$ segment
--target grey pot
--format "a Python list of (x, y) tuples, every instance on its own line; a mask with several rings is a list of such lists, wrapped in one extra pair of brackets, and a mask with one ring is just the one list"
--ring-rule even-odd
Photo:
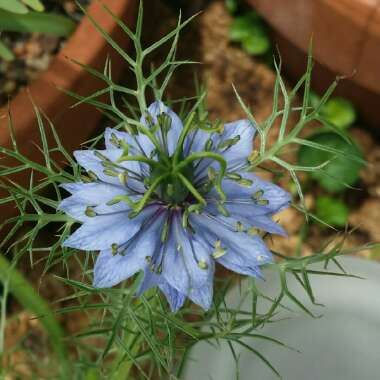
[[(339, 259), (347, 271), (366, 279), (341, 278), (326, 276), (313, 276), (312, 285), (318, 302), (325, 304), (324, 308), (313, 307), (312, 310), (317, 314), (323, 314), (322, 318), (314, 319), (301, 312), (292, 313), (287, 311), (282, 312), (280, 321), (266, 326), (257, 332), (281, 341), (302, 352), (294, 351), (280, 347), (271, 342), (247, 339), (246, 342), (269, 359), (285, 380), (373, 380), (380, 379), (380, 264), (363, 259), (347, 257)], [(205, 379), (226, 380), (236, 380), (236, 366), (228, 346), (224, 343), (218, 348), (203, 342), (196, 345), (190, 355), (183, 380)], [(278, 378), (259, 359), (246, 350), (236, 347), (239, 358), (240, 380), (273, 380)], [(267, 272), (265, 281), (261, 285), (267, 294), (276, 294), (280, 284), (272, 272)], [(297, 296), (304, 303), (309, 304), (307, 297), (296, 281), (289, 280), (290, 286)], [(228, 296), (228, 304), (235, 304), (239, 299), (239, 289), (233, 289)], [(248, 298), (243, 307), (249, 310)], [(294, 304), (285, 304), (295, 310)]]

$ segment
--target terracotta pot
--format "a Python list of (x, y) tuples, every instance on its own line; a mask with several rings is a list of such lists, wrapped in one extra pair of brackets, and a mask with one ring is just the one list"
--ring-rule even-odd
[[(84, 95), (88, 95), (103, 87), (104, 83), (88, 74), (77, 65), (71, 62), (68, 57), (99, 70), (103, 69), (107, 56), (111, 57), (113, 79), (117, 81), (125, 66), (125, 61), (112, 49), (101, 35), (94, 28), (88, 18), (84, 17), (74, 33), (63, 48), (54, 58), (47, 71), (43, 73), (24, 90), (19, 93), (10, 103), (10, 109), (20, 151), (33, 160), (41, 160), (41, 153), (36, 149), (35, 144), (41, 145), (37, 124), (30, 97), (46, 114), (52, 120), (65, 147), (69, 152), (80, 146), (94, 129), (102, 114), (93, 108), (85, 104), (70, 110), (70, 105), (74, 103), (73, 99), (65, 94), (59, 87)], [(99, 24), (123, 49), (127, 49), (130, 42), (127, 36), (117, 25), (113, 18), (107, 14), (102, 5), (108, 6), (118, 18), (122, 19), (127, 25), (133, 26), (136, 16), (136, 0), (94, 0), (89, 6), (87, 11)], [(10, 147), (10, 137), (8, 132), (7, 107), (3, 107), (0, 111), (0, 146)], [(14, 210), (11, 208), (1, 207), (1, 220), (13, 215)], [(27, 177), (17, 176), (17, 181), (25, 184)], [(2, 159), (2, 164), (9, 163)]]
[(284, 61), (284, 68), (295, 77), (301, 76), (305, 68), (305, 59), (312, 37), (313, 41), (313, 56), (319, 64), (314, 77), (314, 86), (316, 90), (322, 91), (334, 78), (336, 74), (348, 76), (347, 80), (343, 81), (338, 92), (354, 100), (358, 105), (367, 119), (374, 124), (380, 121), (378, 112), (374, 112), (380, 99), (380, 0), (374, 0), (271, 0), (248, 0), (275, 30), (275, 38)]

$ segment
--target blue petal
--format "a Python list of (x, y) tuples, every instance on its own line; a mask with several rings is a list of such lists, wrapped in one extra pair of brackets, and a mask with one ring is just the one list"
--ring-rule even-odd
[(62, 184), (61, 187), (68, 191), (76, 197), (78, 201), (80, 201), (88, 205), (95, 205), (99, 204), (106, 203), (114, 198), (119, 195), (122, 195), (126, 193), (125, 187), (120, 184), (115, 185), (104, 183), (99, 182), (95, 182), (87, 183), (79, 182), (75, 183)]
[[(238, 223), (242, 223), (245, 229), (253, 228), (257, 228), (263, 231), (284, 236), (288, 236), (287, 233), (280, 224), (277, 223), (272, 220), (272, 214), (260, 215), (258, 210), (255, 215), (255, 213), (251, 211), (258, 206), (250, 205), (243, 205), (244, 215), (239, 207), (234, 207), (233, 202), (225, 205), (229, 213), (229, 216), (222, 216), (217, 208), (216, 202), (211, 202), (205, 207), (205, 211), (212, 215), (216, 216), (231, 227), (231, 229), (237, 229)], [(250, 207), (250, 211), (246, 211), (246, 207)]]
[[(102, 159), (96, 156), (94, 150), (82, 150), (73, 152), (78, 163), (87, 171), (92, 171), (101, 181), (115, 185), (121, 185), (120, 181), (118, 177), (112, 176), (105, 174), (106, 169), (101, 163)], [(129, 175), (128, 182), (128, 186), (139, 192), (144, 192), (145, 188), (139, 178), (142, 174), (141, 167), (138, 162), (130, 161), (125, 161), (117, 165), (128, 170)], [(99, 150), (98, 152), (109, 159), (111, 162), (116, 163), (123, 153), (123, 149), (112, 149), (108, 150)], [(123, 173), (124, 169), (112, 168), (112, 170), (118, 173)]]
[(189, 298), (195, 303), (200, 306), (206, 311), (210, 309), (212, 303), (213, 297), (213, 282), (211, 281), (202, 286), (203, 287), (194, 288), (190, 290)]
[(185, 301), (186, 297), (185, 295), (179, 292), (164, 280), (162, 276), (152, 272), (147, 269), (144, 274), (144, 278), (138, 290), (137, 294), (139, 295), (143, 293), (153, 287), (158, 286), (164, 294), (167, 299), (170, 306), (172, 312), (177, 312), (183, 305)]
[[(248, 186), (243, 186), (229, 179), (223, 179), (222, 186), (227, 197), (227, 201), (224, 205), (229, 211), (249, 218), (258, 215), (274, 214), (289, 206), (291, 199), (290, 194), (278, 186), (262, 179), (253, 173), (245, 172), (240, 172), (239, 174), (244, 178), (252, 181), (252, 185)], [(259, 191), (263, 193), (260, 199), (268, 201), (268, 204), (261, 204), (255, 203), (251, 198)], [(207, 199), (219, 199), (217, 192), (213, 189)]]
[(216, 260), (226, 267), (232, 267), (239, 273), (255, 275), (259, 266), (273, 261), (271, 253), (261, 238), (257, 235), (251, 236), (246, 233), (234, 231), (222, 221), (205, 213), (198, 215), (192, 214), (189, 219), (192, 226), (198, 235), (203, 236), (205, 240), (211, 244), (220, 239), (222, 248), (226, 249), (226, 253)]
[(186, 297), (186, 296), (179, 292), (168, 284), (166, 283), (161, 283), (159, 286), (165, 295), (169, 303), (172, 312), (177, 312), (183, 305), (185, 301)]
[(233, 122), (225, 124), (224, 128), (224, 132), (220, 135), (220, 143), (230, 139), (233, 139), (238, 137), (240, 138), (238, 142), (230, 147), (224, 150), (218, 150), (218, 152), (223, 154), (224, 157), (228, 164), (228, 170), (235, 167), (246, 166), (248, 157), (253, 149), (253, 140), (256, 133), (256, 129), (253, 125), (249, 120), (244, 119)]
[(210, 133), (203, 130), (199, 128), (198, 128), (188, 134), (185, 140), (184, 151), (184, 155), (187, 156), (193, 153), (205, 151), (207, 141), (210, 139), (213, 140), (215, 139), (215, 133)]
[(58, 209), (63, 211), (68, 215), (76, 220), (81, 221), (79, 222), (84, 222), (91, 219), (87, 216), (86, 216), (85, 212), (88, 206), (84, 203), (79, 201), (72, 196), (69, 197), (65, 199), (59, 204)]
[[(130, 207), (123, 201), (113, 205), (107, 205), (108, 202), (112, 200), (117, 196), (126, 194), (126, 189), (121, 186), (98, 182), (94, 182), (92, 183), (74, 183), (61, 185), (62, 188), (72, 193), (72, 195), (64, 200), (59, 204), (58, 209), (63, 211), (73, 218), (83, 222), (92, 220), (94, 218), (86, 216), (85, 212), (87, 207), (91, 207), (98, 215), (114, 213), (115, 212), (127, 212), (131, 211)], [(137, 201), (142, 196), (129, 196), (133, 201)]]
[[(149, 114), (152, 118), (155, 125), (158, 121), (158, 116), (163, 113), (167, 114), (171, 120), (171, 127), (167, 135), (167, 140), (168, 154), (171, 156), (174, 152), (176, 148), (179, 137), (183, 128), (183, 125), (181, 120), (176, 113), (159, 101), (156, 101), (149, 106), (148, 111)], [(152, 143), (146, 135), (138, 134), (138, 139), (143, 147), (146, 154), (150, 155), (154, 147)], [(145, 116), (142, 116), (140, 122), (146, 127), (150, 127), (148, 122)], [(162, 147), (164, 146), (161, 135), (160, 131), (157, 131), (156, 136), (160, 142)]]
[(63, 200), (58, 207), (58, 209), (63, 211), (70, 216), (79, 221), (84, 222), (92, 219), (85, 215), (85, 212), (88, 206), (93, 207), (94, 211), (101, 213), (107, 213), (117, 211), (126, 211), (130, 208), (124, 203), (120, 202), (119, 204), (112, 206), (108, 206), (105, 204), (120, 194), (121, 195), (126, 193), (125, 189), (121, 186), (117, 186), (109, 184), (96, 182), (92, 183), (73, 183), (60, 185), (61, 187), (73, 194), (73, 195)]
[[(253, 140), (256, 133), (256, 129), (250, 121), (245, 119), (234, 122), (225, 124), (223, 132), (221, 134), (217, 133), (207, 134), (206, 132), (200, 131), (196, 134), (191, 151), (204, 151), (204, 144), (209, 138), (213, 143), (212, 151), (222, 155), (227, 163), (227, 168), (229, 171), (233, 171), (241, 169), (247, 165), (249, 156), (253, 149)], [(216, 161), (208, 159), (202, 159), (201, 163), (193, 175), (198, 182), (202, 177), (207, 177), (207, 170), (210, 165), (216, 169), (219, 170), (219, 165)], [(239, 138), (239, 140), (232, 146), (220, 149), (219, 147), (222, 143), (235, 138)]]
[(124, 212), (120, 212), (104, 215), (100, 215), (90, 218), (67, 239), (63, 244), (64, 246), (84, 250), (103, 250), (110, 249), (113, 243), (119, 246), (125, 243), (139, 231), (145, 220), (151, 218), (157, 210), (157, 206), (151, 206), (144, 209), (137, 217), (130, 219), (128, 215), (130, 210)]
[(163, 262), (162, 275), (169, 284), (180, 292), (184, 294), (188, 294), (190, 286), (190, 278), (189, 273), (186, 267), (182, 252), (178, 250), (178, 242), (176, 238), (175, 234), (173, 230), (173, 226), (171, 226), (170, 231), (167, 242), (164, 252)]
[(227, 256), (227, 255), (218, 259), (218, 263), (222, 265), (233, 272), (248, 276), (262, 279), (263, 277), (262, 273), (259, 267), (258, 266), (242, 265), (236, 262), (233, 257)]
[[(128, 245), (124, 254), (120, 254), (112, 255), (111, 249), (103, 250), (99, 255), (96, 262), (94, 270), (94, 286), (100, 288), (111, 287), (125, 280), (140, 270), (145, 270), (147, 266), (146, 256), (154, 257), (155, 252), (160, 249), (161, 244), (160, 237), (164, 215), (161, 212), (161, 215), (145, 215), (144, 223), (140, 223), (139, 230), (132, 234)], [(121, 250), (125, 247), (121, 246)]]
[(105, 142), (106, 148), (107, 150), (114, 149), (119, 149), (121, 148), (116, 146), (111, 142), (112, 140), (112, 135), (116, 136), (117, 140), (123, 140), (128, 144), (130, 153), (133, 155), (138, 155), (143, 153), (138, 144), (138, 143), (137, 139), (130, 134), (125, 132), (120, 131), (113, 128), (107, 128), (105, 132)]
[[(173, 218), (172, 224), (177, 241), (177, 245), (179, 249), (177, 254), (181, 256), (185, 264), (186, 270), (190, 279), (190, 284), (188, 285), (192, 288), (198, 288), (207, 285), (213, 281), (214, 271), (214, 261), (211, 256), (212, 251), (209, 245), (197, 236), (189, 231), (184, 229), (182, 225), (182, 219), (180, 215), (175, 215)], [(202, 265), (204, 269), (201, 268)]]

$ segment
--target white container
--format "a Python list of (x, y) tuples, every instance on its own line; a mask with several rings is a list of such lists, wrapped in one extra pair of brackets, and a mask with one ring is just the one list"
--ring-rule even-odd
[[(279, 340), (300, 351), (296, 352), (267, 341), (244, 339), (248, 344), (268, 358), (285, 380), (380, 380), (380, 264), (359, 258), (346, 257), (339, 260), (348, 272), (366, 278), (362, 279), (322, 276), (312, 276), (312, 285), (317, 301), (325, 305), (325, 307), (311, 307), (312, 312), (324, 315), (320, 318), (314, 319), (298, 310), (294, 304), (286, 301), (285, 305), (291, 307), (296, 313), (282, 311), (278, 317), (283, 320), (268, 325), (256, 332)], [(189, 356), (188, 363), (182, 380), (232, 380), (237, 379), (235, 362), (226, 343), (217, 348), (202, 341), (196, 345)], [(240, 380), (270, 380), (279, 379), (260, 360), (247, 350), (235, 345), (239, 360)], [(266, 272), (266, 281), (262, 283), (261, 288), (267, 294), (276, 295), (280, 284), (272, 272)], [(289, 276), (289, 286), (304, 304), (310, 304), (305, 293), (296, 281)], [(228, 304), (232, 305), (239, 301), (240, 294), (238, 289), (233, 289), (228, 295)], [(249, 299), (244, 304), (243, 309), (249, 310)], [(333, 263), (329, 269), (333, 269)]]

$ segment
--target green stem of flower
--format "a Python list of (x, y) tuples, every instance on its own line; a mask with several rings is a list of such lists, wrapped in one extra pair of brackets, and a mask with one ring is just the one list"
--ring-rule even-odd
[(210, 152), (197, 152), (199, 153), (194, 153), (182, 161), (176, 166), (174, 168), (173, 172), (175, 174), (181, 171), (185, 167), (192, 163), (194, 161), (206, 158), (214, 160), (218, 162), (220, 166), (220, 170), (218, 174), (216, 184), (216, 188), (221, 198), (222, 202), (226, 201), (226, 196), (222, 188), (222, 181), (224, 177), (227, 168), (227, 164), (225, 160), (222, 155), (216, 153)]
[(167, 169), (165, 166), (156, 161), (143, 156), (123, 156), (119, 158), (117, 162), (120, 163), (125, 161), (129, 161), (142, 162), (147, 164), (153, 167), (158, 168), (165, 170)]
[(176, 175), (193, 195), (198, 201), (200, 204), (205, 205), (208, 203), (206, 201), (202, 196), (195, 188), (191, 183), (184, 175), (179, 172), (175, 174)]
[(195, 114), (196, 113), (192, 112), (189, 117), (183, 129), (179, 138), (176, 150), (174, 154), (173, 161), (173, 166), (177, 166), (180, 156), (183, 151), (183, 147), (184, 141), (189, 132), (191, 128), (192, 124)]
[(134, 67), (137, 85), (136, 95), (139, 105), (141, 114), (144, 115), (145, 111), (146, 111), (147, 107), (145, 96), (145, 91), (146, 85), (142, 67), (143, 65), (143, 59), (144, 59), (140, 42), (136, 38), (135, 42), (136, 58), (136, 63)]
[(144, 195), (139, 202), (135, 203), (134, 208), (134, 214), (136, 215), (140, 213), (143, 209), (145, 205), (150, 198), (153, 193), (157, 188), (162, 181), (163, 181), (171, 175), (170, 173), (165, 173), (156, 179), (150, 187), (145, 193)]
[(144, 127), (141, 123), (136, 126), (139, 132), (146, 135), (151, 141), (157, 150), (160, 154), (161, 158), (164, 160), (167, 165), (170, 165), (170, 161), (166, 154), (162, 149), (160, 145), (155, 136), (151, 133), (149, 129), (145, 127)]

